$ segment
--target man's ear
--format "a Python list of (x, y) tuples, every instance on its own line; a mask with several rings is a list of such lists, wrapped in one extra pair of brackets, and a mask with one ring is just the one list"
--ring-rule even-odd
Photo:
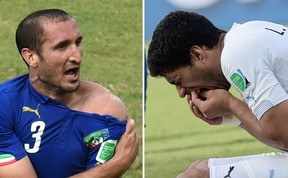
[(30, 67), (37, 67), (38, 65), (38, 58), (34, 51), (31, 50), (27, 48), (23, 48), (21, 51), (21, 55), (26, 62), (29, 66)]
[(205, 60), (205, 56), (204, 52), (202, 48), (196, 45), (195, 45), (191, 47), (190, 50), (190, 55), (192, 59), (193, 61), (193, 59), (196, 60)]

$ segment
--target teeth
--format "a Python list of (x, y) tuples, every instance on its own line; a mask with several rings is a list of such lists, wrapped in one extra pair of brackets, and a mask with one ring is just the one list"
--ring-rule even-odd
[(71, 71), (66, 74), (70, 75), (75, 75), (75, 73)]
[(67, 71), (65, 74), (68, 75), (76, 76), (76, 71), (72, 70)]

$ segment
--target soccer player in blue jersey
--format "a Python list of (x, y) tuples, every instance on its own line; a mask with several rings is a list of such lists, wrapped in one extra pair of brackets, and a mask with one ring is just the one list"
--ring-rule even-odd
[[(270, 177), (287, 177), (288, 173), (288, 131), (288, 57), (288, 28), (280, 24), (264, 21), (252, 21), (241, 24), (234, 23), (232, 28), (227, 32), (214, 26), (208, 19), (201, 15), (193, 12), (176, 11), (170, 13), (159, 23), (154, 32), (148, 51), (148, 66), (151, 76), (162, 76), (171, 84), (176, 86), (179, 96), (183, 98), (187, 96), (188, 104), (195, 116), (212, 125), (217, 125), (227, 123), (239, 125), (260, 141), (268, 145), (286, 151), (278, 153), (269, 153), (239, 157), (212, 159), (197, 162), (191, 165), (179, 178), (199, 177), (204, 178), (226, 178), (231, 177), (235, 178)], [(238, 90), (242, 100), (232, 95), (229, 91), (231, 84)]]
[(29, 73), (0, 84), (0, 177), (34, 178), (38, 177), (42, 178), (87, 177), (110, 177), (121, 177), (133, 162), (138, 152), (139, 142), (133, 119), (126, 119), (126, 109), (122, 101), (101, 85), (80, 79), (80, 69), (82, 58), (82, 51), (81, 42), (83, 38), (75, 20), (65, 11), (57, 9), (48, 9), (34, 12), (22, 20), (16, 31), (16, 41), (19, 52), (29, 69)]

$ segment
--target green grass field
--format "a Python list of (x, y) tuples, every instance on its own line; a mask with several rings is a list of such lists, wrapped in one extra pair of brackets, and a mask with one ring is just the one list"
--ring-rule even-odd
[(179, 97), (174, 86), (170, 85), (164, 78), (153, 78), (149, 77), (148, 82), (146, 114), (145, 124), (146, 122), (145, 135), (145, 178), (174, 178), (183, 171), (194, 161), (205, 158), (214, 157), (221, 157), (236, 156), (260, 153), (265, 152), (278, 151), (259, 142), (242, 129), (236, 126), (211, 126), (196, 118), (192, 113), (188, 107), (186, 100)]
[[(129, 115), (136, 120), (140, 140), (142, 137), (142, 0), (124, 0), (118, 1), (96, 0), (72, 0), (68, 1), (50, 0), (20, 0), (12, 0), (8, 1), (0, 0), (0, 39), (1, 43), (0, 54), (0, 82), (27, 72), (27, 69), (18, 52), (14, 40), (15, 31), (20, 20), (33, 11), (45, 8), (60, 8), (68, 12), (76, 19), (84, 37), (83, 42), (83, 46), (84, 52), (81, 75), (82, 79), (85, 79), (100, 83), (105, 86), (124, 101), (128, 109)], [(142, 177), (142, 146), (141, 144), (139, 154), (132, 166), (124, 176), (124, 178), (138, 178)]]

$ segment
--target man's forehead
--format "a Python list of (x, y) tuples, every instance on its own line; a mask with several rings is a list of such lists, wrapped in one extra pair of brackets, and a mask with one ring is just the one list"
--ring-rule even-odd
[(47, 21), (43, 23), (44, 36), (45, 40), (49, 40), (57, 38), (66, 38), (66, 36), (73, 36), (77, 38), (78, 37), (82, 36), (77, 24), (73, 19), (68, 19), (70, 20), (54, 22), (55, 21)]
[(45, 31), (48, 32), (53, 30), (57, 30), (61, 28), (74, 28), (78, 29), (78, 26), (75, 20), (73, 19), (69, 19), (64, 21), (60, 21), (46, 20), (41, 23), (41, 24), (44, 30), (45, 33)]

